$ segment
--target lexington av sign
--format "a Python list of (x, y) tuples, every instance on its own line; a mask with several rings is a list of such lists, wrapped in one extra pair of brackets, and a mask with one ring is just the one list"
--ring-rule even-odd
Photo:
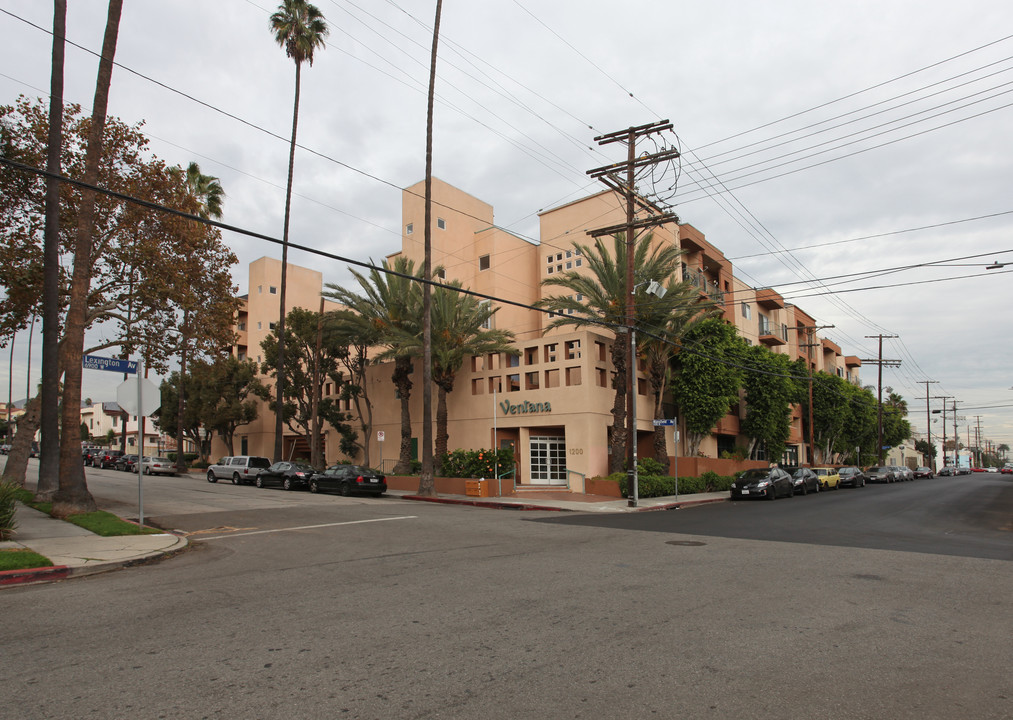
[(505, 400), (499, 403), (499, 407), (504, 415), (540, 413), (547, 413), (551, 412), (551, 403), (545, 402), (533, 403), (529, 401), (525, 401), (517, 404), (513, 404)]

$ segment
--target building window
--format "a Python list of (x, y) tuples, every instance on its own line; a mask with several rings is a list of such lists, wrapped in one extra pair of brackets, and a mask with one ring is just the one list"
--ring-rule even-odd
[(555, 269), (551, 266), (549, 266), (547, 272), (549, 274), (553, 274), (554, 270)]
[(538, 363), (538, 347), (531, 347), (524, 349), (525, 365), (533, 365)]
[(437, 218), (437, 225), (438, 229), (445, 230), (447, 226), (446, 223), (445, 219), (441, 218)]
[(581, 250), (578, 248), (577, 247), (574, 251), (575, 255), (580, 256), (581, 254)]
[(507, 367), (520, 367), (520, 360), (519, 356), (515, 355), (507, 355)]
[(517, 392), (521, 390), (520, 375), (518, 374), (512, 374), (507, 376), (507, 392)]
[(262, 294), (262, 285), (261, 285), (259, 286), (258, 287), (258, 294)]
[(745, 302), (741, 302), (741, 310), (742, 316), (746, 319), (751, 319), (751, 308), (749, 304)]
[(273, 286), (269, 286), (269, 293), (272, 294), (277, 294), (277, 287)]
[(274, 322), (270, 322), (269, 325), (269, 329), (270, 331), (274, 331), (276, 328), (276, 323)]
[(413, 234), (413, 223), (408, 223), (406, 226), (406, 235), (410, 235)]
[(562, 272), (563, 270), (563, 266), (562, 264), (558, 264), (557, 266), (556, 264), (556, 271), (558, 272)]
[(567, 360), (578, 359), (581, 357), (580, 344), (580, 340), (565, 341), (565, 355)]
[(445, 268), (439, 268), (436, 273), (437, 278), (441, 280), (446, 280), (446, 272)]
[[(481, 326), (482, 329), (489, 330), (493, 329), (493, 321), (494, 315), (490, 314), (483, 322)], [(483, 311), (491, 305), (491, 300), (485, 299), (480, 301), (480, 305), (483, 306)]]
[(560, 371), (556, 369), (545, 371), (545, 388), (552, 388), (559, 387), (560, 383)]
[(567, 270), (572, 269), (572, 261), (567, 261), (566, 264), (566, 268)]
[(583, 301), (583, 297), (582, 293), (577, 293), (575, 296), (575, 300), (579, 302)]
[(577, 366), (575, 367), (569, 367), (565, 369), (565, 378), (567, 386), (581, 386), (581, 368)]
[(539, 372), (535, 371), (536, 372), (529, 372), (525, 374), (525, 389), (530, 390), (535, 390), (539, 389)]
[(479, 267), (480, 271), (488, 270), (490, 266), (490, 257), (488, 254), (480, 257), (479, 260)]
[(552, 255), (548, 255), (550, 256), (547, 256), (547, 262), (550, 264), (552, 264), (554, 260), (554, 258)]
[(567, 250), (565, 254), (565, 256), (567, 259), (571, 258), (572, 254), (573, 253), (569, 250)]
[(575, 260), (575, 263), (576, 267), (581, 267), (582, 263), (582, 260), (579, 258)]
[(489, 383), (489, 393), (499, 393), (503, 391), (502, 384), (502, 378), (498, 376), (494, 377), (491, 377), (488, 379)]
[(472, 395), (479, 395), (483, 394), (483, 379), (479, 378), (472, 379)]
[(596, 368), (596, 378), (597, 386), (603, 388), (607, 387), (607, 376), (605, 368)]
[(239, 322), (238, 325), (238, 330), (241, 331), (245, 331), (246, 329), (246, 323), (244, 322)]
[(262, 330), (262, 323), (263, 322), (259, 321), (257, 323), (257, 328), (258, 330)]
[(240, 361), (245, 361), (246, 359), (246, 352), (240, 350), (237, 354), (237, 359)]
[(544, 352), (544, 356), (546, 363), (556, 362), (557, 343), (551, 343), (545, 345)]

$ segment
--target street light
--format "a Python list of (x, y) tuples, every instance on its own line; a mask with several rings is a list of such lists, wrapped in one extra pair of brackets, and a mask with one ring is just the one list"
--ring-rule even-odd
[[(631, 377), (630, 392), (628, 403), (630, 411), (627, 420), (628, 436), (627, 441), (631, 446), (631, 471), (631, 493), (628, 500), (628, 507), (637, 507), (638, 499), (637, 436), (636, 399), (638, 390), (637, 385), (637, 360), (635, 323), (630, 328), (630, 359), (628, 363), (628, 371)], [(654, 280), (639, 283), (633, 286), (631, 295), (635, 296), (636, 290), (639, 286), (647, 285), (646, 291), (660, 299), (667, 293), (667, 289)]]

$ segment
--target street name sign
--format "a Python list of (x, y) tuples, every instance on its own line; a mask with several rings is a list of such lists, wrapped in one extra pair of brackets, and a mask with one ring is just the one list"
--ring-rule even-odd
[(657, 427), (662, 426), (667, 427), (676, 425), (676, 419), (653, 419), (653, 426)]
[(83, 358), (83, 368), (101, 370), (129, 374), (135, 374), (137, 370), (137, 362), (115, 358), (108, 358), (86, 354)]

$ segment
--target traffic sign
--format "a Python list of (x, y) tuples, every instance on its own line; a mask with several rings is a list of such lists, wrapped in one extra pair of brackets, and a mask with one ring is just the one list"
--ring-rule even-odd
[[(152, 382), (144, 378), (135, 380), (126, 380), (117, 387), (117, 402), (121, 408), (131, 415), (138, 415), (149, 416), (161, 406), (160, 389)], [(141, 405), (138, 413), (138, 385), (140, 385)]]
[(672, 426), (676, 425), (676, 419), (653, 419), (653, 426), (658, 427), (664, 426), (665, 427)]
[(132, 361), (115, 358), (108, 358), (86, 354), (83, 358), (83, 369), (93, 369), (130, 374), (135, 374), (137, 369), (137, 361)]
[(384, 442), (385, 438), (385, 431), (379, 430), (381, 431), (377, 431), (377, 438), (378, 442)]

